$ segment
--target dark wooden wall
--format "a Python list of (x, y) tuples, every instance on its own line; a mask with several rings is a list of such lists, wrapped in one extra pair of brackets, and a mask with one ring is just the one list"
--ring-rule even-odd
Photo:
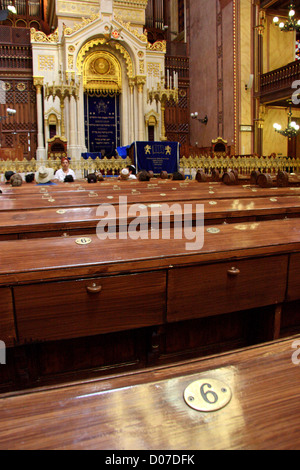
[(0, 124), (1, 142), (1, 147), (6, 148), (21, 148), (23, 153), (24, 158), (29, 159), (35, 158), (37, 143), (36, 93), (33, 83), (32, 72), (32, 55), (30, 41), (30, 32), (29, 28), (0, 25), (0, 88), (5, 91), (5, 96), (2, 95), (2, 102), (0, 105), (0, 116), (7, 116), (6, 108), (11, 108), (17, 111), (15, 115), (1, 120)]

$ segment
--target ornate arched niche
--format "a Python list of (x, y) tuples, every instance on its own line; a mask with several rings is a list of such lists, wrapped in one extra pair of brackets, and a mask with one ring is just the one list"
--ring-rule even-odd
[[(83, 45), (80, 50), (78, 54), (76, 62), (76, 66), (78, 73), (82, 74), (85, 63), (89, 55), (94, 52), (104, 53), (105, 52), (115, 59), (117, 61), (115, 55), (105, 51), (98, 48), (100, 47), (107, 46), (107, 40), (101, 37), (96, 39), (92, 39)], [(118, 43), (112, 43), (108, 45), (111, 49), (111, 50), (115, 49), (117, 53), (121, 54), (123, 56), (126, 66), (126, 70), (128, 78), (132, 78), (134, 75), (134, 66), (133, 62), (129, 53), (122, 44)]]
[(119, 94), (122, 90), (122, 76), (121, 65), (116, 57), (112, 54), (106, 51), (95, 51), (87, 55), (83, 63), (83, 87), (85, 92), (106, 95), (110, 95)]

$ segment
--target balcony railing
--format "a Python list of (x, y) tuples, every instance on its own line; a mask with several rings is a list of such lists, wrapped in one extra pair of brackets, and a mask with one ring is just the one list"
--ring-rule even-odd
[(277, 94), (278, 96), (291, 95), (293, 91), (292, 86), (293, 82), (300, 79), (300, 60), (289, 63), (285, 66), (262, 75), (261, 74), (260, 81), (260, 97), (266, 97), (272, 94)]

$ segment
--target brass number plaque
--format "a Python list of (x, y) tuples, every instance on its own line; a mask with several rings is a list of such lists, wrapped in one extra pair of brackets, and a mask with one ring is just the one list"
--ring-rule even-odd
[(77, 244), (82, 245), (86, 245), (91, 243), (93, 241), (89, 238), (83, 237), (76, 240), (76, 242)]
[(232, 395), (231, 388), (230, 390), (229, 386), (218, 380), (209, 378), (205, 378), (191, 383), (184, 391), (184, 399), (187, 404), (192, 408), (198, 411), (211, 412), (219, 410), (225, 407), (230, 402)]

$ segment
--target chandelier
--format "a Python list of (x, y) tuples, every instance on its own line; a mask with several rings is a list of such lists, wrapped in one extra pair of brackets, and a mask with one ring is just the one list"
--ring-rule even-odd
[(300, 32), (300, 20), (296, 20), (295, 17), (295, 6), (292, 2), (289, 6), (288, 20), (284, 23), (285, 22), (279, 22), (279, 18), (278, 17), (274, 17), (273, 19), (273, 23), (280, 28), (281, 31), (295, 31)]
[(300, 126), (294, 121), (292, 121), (291, 103), (290, 102), (290, 107), (288, 115), (288, 125), (286, 129), (282, 130), (281, 125), (277, 124), (279, 123), (274, 123), (273, 128), (274, 126), (275, 131), (286, 137), (290, 139), (298, 135), (300, 128)]

